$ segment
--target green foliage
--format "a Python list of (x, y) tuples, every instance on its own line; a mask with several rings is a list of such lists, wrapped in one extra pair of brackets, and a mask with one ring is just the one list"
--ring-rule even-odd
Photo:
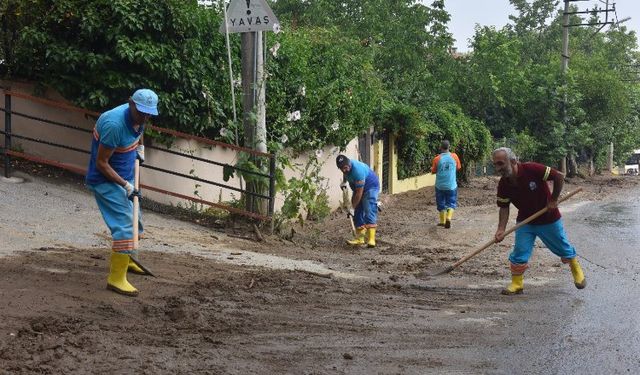
[(247, 183), (256, 184), (260, 190), (266, 190), (268, 187), (269, 179), (259, 174), (268, 174), (267, 168), (268, 164), (256, 159), (256, 158), (247, 153), (240, 153), (236, 165), (238, 172)]
[(294, 172), (299, 175), (290, 178), (279, 187), (283, 190), (285, 198), (281, 213), (287, 219), (292, 219), (297, 218), (303, 221), (302, 213), (306, 211), (306, 219), (313, 220), (321, 220), (328, 216), (330, 212), (328, 201), (327, 188), (327, 179), (320, 174), (321, 164), (316, 157), (311, 156), (305, 165), (289, 165)]
[[(571, 155), (599, 162), (611, 142), (615, 143), (614, 151), (621, 147), (628, 153), (630, 143), (638, 144), (637, 132), (630, 130), (629, 125), (633, 123), (633, 105), (630, 100), (634, 84), (625, 84), (624, 66), (638, 62), (637, 41), (634, 35), (623, 28), (604, 29), (596, 33), (596, 27), (572, 27), (570, 31), (570, 60), (568, 74), (562, 75), (560, 50), (562, 34), (562, 17), (556, 0), (510, 0), (519, 14), (509, 17), (514, 23), (499, 30), (491, 27), (478, 27), (472, 43), (474, 50), (473, 54), (460, 61), (459, 83), (456, 87), (455, 101), (461, 104), (465, 113), (486, 123), (495, 138), (510, 138), (523, 159), (534, 160), (554, 165), (563, 157)], [(584, 21), (577, 15), (572, 15), (570, 23), (578, 23)]]
[[(454, 58), (448, 53), (452, 43), (444, 1), (418, 2), (411, 0), (281, 0), (269, 2), (282, 23), (283, 34), (266, 33), (268, 151), (279, 152), (285, 147), (298, 153), (333, 145), (341, 148), (372, 125), (380, 132), (397, 136), (400, 178), (426, 173), (442, 139), (449, 139), (465, 167), (486, 157), (492, 139), (506, 138), (523, 158), (552, 164), (569, 154), (599, 163), (610, 142), (615, 142), (616, 160), (623, 160), (640, 142), (638, 85), (628, 68), (640, 62), (636, 36), (623, 26), (597, 31), (595, 27), (571, 27), (571, 59), (568, 75), (561, 72), (562, 17), (558, 0), (509, 0), (517, 12), (503, 29), (478, 26), (472, 41), (473, 54)], [(243, 127), (231, 119), (232, 105), (224, 35), (218, 33), (222, 15), (221, 2), (212, 8), (199, 7), (194, 0), (139, 1), (115, 0), (6, 0), (0, 3), (0, 74), (7, 78), (25, 78), (54, 88), (79, 105), (100, 111), (122, 103), (136, 88), (146, 86), (160, 93), (160, 125), (241, 144)], [(288, 190), (287, 213), (292, 216), (294, 211), (320, 212), (311, 198), (322, 196), (321, 189), (314, 192), (310, 185), (323, 183), (312, 175), (286, 180), (279, 167), (278, 187)], [(231, 34), (233, 70), (239, 72), (240, 36)], [(236, 165), (251, 171), (265, 169), (254, 160), (241, 157)], [(248, 184), (264, 187), (265, 181), (245, 173)], [(290, 162), (282, 152), (277, 165), (284, 168)], [(298, 166), (298, 172), (313, 171), (317, 166)], [(224, 168), (224, 179), (233, 177), (233, 169)], [(571, 23), (580, 23), (580, 15), (571, 15)]]
[(397, 145), (399, 162), (398, 169), (398, 178), (402, 179), (428, 173), (431, 168), (431, 161), (439, 152), (440, 143), (445, 139), (451, 142), (453, 151), (457, 153), (463, 165), (462, 177), (467, 178), (466, 169), (471, 162), (481, 160), (489, 154), (491, 142), (491, 136), (484, 124), (465, 115), (459, 106), (451, 103), (432, 104), (421, 109), (397, 103), (378, 117), (377, 126), (378, 131), (391, 133), (397, 137)]
[(426, 117), (435, 124), (439, 131), (440, 136), (437, 140), (437, 145), (433, 146), (436, 150), (442, 140), (446, 139), (450, 141), (451, 145), (451, 151), (456, 152), (460, 159), (462, 166), (462, 175), (463, 179), (467, 178), (468, 174), (467, 170), (472, 162), (482, 160), (487, 156), (490, 150), (491, 142), (491, 136), (489, 131), (483, 123), (466, 116), (458, 105), (450, 103), (445, 103), (438, 105), (434, 105), (427, 108)]
[[(266, 86), (270, 109), (267, 115), (267, 121), (271, 126), (270, 139), (275, 142), (286, 136), (285, 146), (289, 147), (298, 152), (305, 150), (321, 148), (326, 145), (335, 145), (343, 147), (356, 136), (368, 128), (372, 121), (372, 114), (384, 94), (381, 83), (372, 67), (373, 55), (369, 49), (362, 48), (359, 43), (340, 34), (334, 27), (330, 29), (301, 29), (290, 33), (288, 29), (271, 41), (273, 51), (278, 46), (276, 56), (269, 59), (267, 68), (270, 76), (275, 78)], [(300, 120), (290, 120), (290, 114), (298, 111), (300, 115)]]
[(439, 131), (434, 123), (427, 121), (418, 108), (400, 103), (396, 103), (387, 110), (379, 115), (376, 122), (376, 128), (379, 133), (393, 134), (396, 138), (396, 144), (398, 151), (398, 178), (402, 179), (427, 173), (430, 168), (430, 163), (433, 153), (433, 135)]
[(149, 87), (160, 95), (160, 115), (158, 123), (191, 133), (212, 135), (227, 122), (227, 113), (231, 113), (228, 90), (219, 90), (228, 82), (224, 38), (217, 31), (221, 19), (217, 11), (197, 6), (196, 1), (170, 0), (159, 2), (155, 1), (59, 0), (54, 2), (43, 0), (12, 1), (27, 9), (15, 17), (19, 38), (3, 53), (14, 57), (9, 60), (3, 73), (15, 77), (22, 77), (53, 87), (80, 106), (100, 111), (124, 102), (136, 88)]
[(521, 161), (525, 161), (540, 160), (538, 157), (538, 151), (541, 147), (541, 143), (535, 138), (537, 137), (531, 136), (525, 129), (525, 131), (518, 133), (513, 136), (514, 143), (507, 145), (512, 148)]
[(434, 77), (430, 70), (441, 63), (440, 57), (448, 55), (447, 50), (452, 44), (453, 40), (445, 25), (449, 20), (449, 15), (444, 9), (444, 0), (433, 1), (430, 6), (413, 0), (399, 0), (395, 1), (381, 0), (345, 0), (341, 1), (329, 0), (304, 1), (300, 0), (280, 0), (274, 3), (274, 9), (281, 22), (289, 23), (295, 30), (306, 29), (339, 27), (341, 32), (362, 46), (372, 50), (375, 55), (374, 66), (385, 86), (386, 90), (404, 101), (425, 95), (436, 81), (441, 81), (442, 77)]

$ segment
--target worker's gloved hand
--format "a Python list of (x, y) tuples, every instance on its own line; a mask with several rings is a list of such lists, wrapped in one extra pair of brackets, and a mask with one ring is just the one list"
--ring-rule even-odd
[(130, 196), (128, 196), (129, 200), (133, 201), (134, 197), (138, 197), (141, 201), (142, 197), (142, 195), (140, 191), (141, 190), (135, 190), (134, 188), (134, 190)]
[(124, 187), (124, 188), (126, 191), (126, 195), (129, 200), (133, 200), (134, 197), (137, 196), (140, 198), (142, 198), (140, 191), (136, 190), (132, 184), (128, 182), (127, 182)]
[(143, 164), (145, 160), (144, 149), (144, 145), (140, 144), (141, 145), (138, 145), (136, 149), (137, 155), (136, 155), (138, 160), (140, 161), (140, 164)]
[(129, 182), (127, 181), (125, 185), (123, 186), (126, 192), (126, 196), (129, 197), (132, 195), (135, 190), (134, 186)]
[(354, 209), (352, 208), (350, 208), (347, 214), (348, 217), (354, 217), (355, 213)]
[(381, 201), (377, 201), (376, 203), (378, 212), (382, 212), (382, 203)]
[(348, 185), (348, 182), (345, 181), (340, 184), (340, 188), (343, 190), (347, 189)]

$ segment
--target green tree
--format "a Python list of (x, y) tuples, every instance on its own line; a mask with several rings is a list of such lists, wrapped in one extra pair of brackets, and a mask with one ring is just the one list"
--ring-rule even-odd
[[(478, 27), (472, 43), (475, 52), (459, 61), (460, 65), (456, 98), (466, 113), (485, 122), (495, 138), (508, 138), (511, 145), (518, 145), (529, 159), (552, 164), (569, 153), (573, 158), (581, 157), (596, 170), (611, 141), (627, 146), (630, 142), (627, 138), (637, 138), (632, 132), (620, 131), (633, 122), (630, 90), (633, 86), (623, 83), (620, 68), (637, 60), (637, 42), (634, 35), (623, 28), (606, 29), (598, 32), (596, 27), (571, 28), (571, 59), (568, 75), (562, 76), (560, 69), (560, 52), (562, 29), (562, 18), (557, 1), (539, 0), (533, 1), (511, 0), (519, 15), (509, 17), (514, 23), (499, 30), (489, 27)], [(579, 16), (573, 15), (570, 23), (579, 23), (583, 21)], [(567, 117), (562, 116), (565, 99)]]
[(221, 19), (217, 11), (197, 6), (196, 1), (170, 0), (159, 2), (148, 0), (135, 1), (83, 0), (32, 0), (20, 2), (22, 7), (29, 5), (36, 10), (34, 18), (19, 28), (19, 41), (12, 46), (11, 52), (15, 57), (7, 71), (14, 77), (24, 77), (54, 88), (81, 106), (101, 111), (124, 100), (138, 87), (148, 87), (157, 91), (162, 99), (160, 103), (160, 121), (178, 129), (201, 134), (210, 134), (228, 121), (226, 113), (230, 113), (229, 90), (219, 89), (228, 86), (224, 38), (217, 31)]
[[(308, 27), (284, 32), (271, 39), (271, 52), (277, 56), (268, 58), (267, 70), (271, 79), (267, 85), (268, 104), (270, 109), (266, 117), (271, 129), (271, 141), (277, 141), (286, 136), (286, 146), (298, 151), (321, 148), (328, 144), (343, 147), (356, 136), (371, 127), (373, 114), (385, 95), (383, 86), (373, 67), (374, 55), (372, 50), (361, 46), (359, 42), (342, 34), (334, 27), (326, 29)], [(301, 112), (299, 119), (291, 119), (289, 115), (297, 111)], [(279, 46), (276, 53), (274, 46)]]

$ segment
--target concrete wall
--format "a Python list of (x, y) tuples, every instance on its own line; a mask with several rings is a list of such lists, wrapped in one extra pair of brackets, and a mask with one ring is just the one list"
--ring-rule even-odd
[[(216, 203), (229, 201), (240, 198), (241, 193), (232, 190), (145, 168), (141, 168), (141, 183), (176, 193)], [(240, 188), (241, 182), (237, 177), (225, 182), (223, 178), (223, 167), (202, 162), (156, 150), (146, 149), (146, 164), (215, 182)], [(92, 134), (64, 128), (14, 115), (12, 119), (12, 133), (90, 151)], [(92, 131), (96, 118), (84, 114), (24, 99), (12, 97), (12, 110), (53, 121), (76, 126)], [(86, 169), (89, 158), (87, 154), (13, 138), (13, 149), (47, 159)], [(238, 154), (235, 150), (201, 144), (195, 141), (178, 139), (170, 149), (205, 159), (233, 165), (237, 162)], [(324, 183), (327, 190), (331, 207), (337, 209), (342, 198), (342, 193), (339, 186), (342, 180), (342, 174), (334, 164), (338, 151), (336, 147), (325, 147), (318, 159), (322, 163), (321, 174), (327, 179)], [(194, 207), (190, 201), (147, 190), (143, 194), (148, 198), (162, 203)], [(0, 82), (13, 91), (33, 95), (33, 85), (11, 82)], [(347, 147), (345, 154), (351, 158), (358, 158), (357, 139), (354, 139)], [(58, 94), (51, 90), (44, 93), (44, 98), (64, 103), (64, 99)], [(293, 159), (293, 164), (304, 166), (309, 159), (310, 153), (301, 155)], [(277, 211), (284, 203), (284, 196), (278, 192), (275, 204)], [(301, 177), (299, 170), (285, 170), (285, 177)], [(4, 130), (4, 116), (0, 116), (0, 128)], [(4, 107), (4, 95), (0, 100), (0, 106)], [(0, 133), (0, 141), (4, 146), (4, 137)], [(197, 204), (195, 208), (207, 208)], [(154, 124), (160, 127), (164, 124)]]
[[(240, 193), (232, 190), (148, 169), (142, 169), (140, 182), (181, 194), (195, 197), (216, 203), (225, 202), (240, 198)], [(239, 188), (241, 183), (238, 178), (232, 178), (227, 182), (223, 182), (223, 167), (189, 159), (154, 150), (146, 150), (145, 154), (148, 164), (190, 175)], [(335, 165), (335, 158), (338, 154), (337, 147), (327, 147), (322, 150), (322, 155), (319, 159), (321, 166), (320, 174), (327, 179), (323, 183), (326, 188), (331, 208), (338, 208), (342, 197), (342, 193), (339, 186), (342, 181), (342, 174)], [(232, 165), (236, 164), (238, 155), (236, 151), (219, 147), (210, 148), (193, 141), (181, 140), (172, 145), (171, 149), (202, 158)], [(296, 170), (288, 169), (284, 171), (285, 178), (302, 177), (302, 169), (315, 152), (300, 155), (292, 160), (292, 164), (297, 166)], [(150, 191), (144, 194), (157, 202), (190, 204), (180, 199)], [(344, 154), (351, 158), (357, 156), (357, 140), (353, 140), (348, 146)], [(279, 210), (284, 202), (284, 195), (280, 192), (276, 194), (275, 209)]]
[[(92, 134), (49, 124), (13, 114), (11, 121), (12, 134), (33, 138), (90, 151)], [(18, 112), (44, 119), (78, 127), (89, 131), (93, 128), (96, 119), (79, 112), (74, 112), (67, 109), (62, 109), (16, 97), (12, 97), (12, 111)], [(12, 150), (21, 151), (40, 157), (50, 159), (81, 168), (86, 168), (90, 155), (21, 139), (12, 138)], [(10, 87), (11, 90), (31, 95), (33, 91), (33, 85), (22, 83), (14, 83), (0, 82), (6, 87)], [(63, 99), (52, 90), (48, 90), (42, 98), (54, 100), (64, 103)], [(5, 130), (5, 116), (0, 116), (0, 129)], [(3, 93), (0, 98), (0, 106), (5, 107), (5, 97)], [(0, 142), (4, 148), (4, 135), (0, 133)]]

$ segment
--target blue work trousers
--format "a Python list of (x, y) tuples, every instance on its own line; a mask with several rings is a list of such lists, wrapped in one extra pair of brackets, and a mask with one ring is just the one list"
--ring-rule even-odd
[(549, 250), (564, 260), (568, 260), (576, 257), (576, 253), (575, 249), (569, 242), (566, 236), (561, 219), (549, 224), (537, 225), (527, 224), (516, 230), (514, 247), (509, 257), (510, 262), (514, 265), (522, 265), (527, 263), (532, 255), (536, 237), (539, 237)]
[(365, 191), (364, 192), (362, 198), (354, 213), (354, 221), (355, 227), (359, 229), (366, 228), (375, 228), (377, 225), (377, 218), (378, 210), (377, 205), (379, 190), (377, 189), (370, 189)]

